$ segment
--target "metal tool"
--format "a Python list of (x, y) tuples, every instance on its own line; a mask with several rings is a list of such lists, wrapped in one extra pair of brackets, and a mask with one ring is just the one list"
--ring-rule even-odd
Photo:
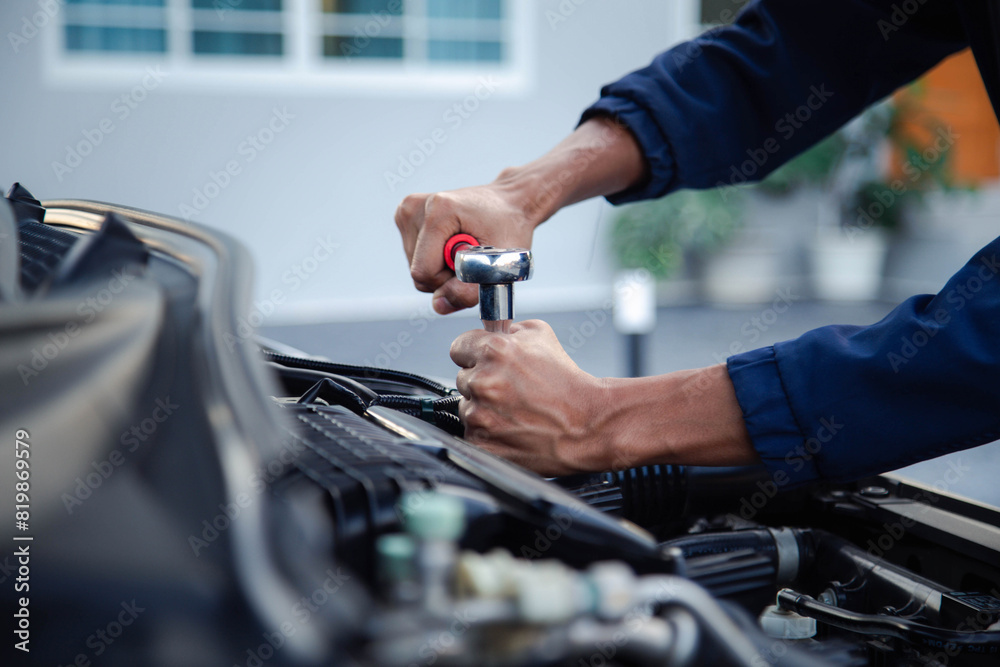
[(521, 248), (501, 249), (490, 246), (479, 246), (474, 237), (464, 234), (451, 237), (445, 247), (445, 259), (460, 281), (479, 284), (480, 315), (486, 331), (508, 333), (514, 316), (513, 283), (531, 278), (533, 271), (531, 251)]

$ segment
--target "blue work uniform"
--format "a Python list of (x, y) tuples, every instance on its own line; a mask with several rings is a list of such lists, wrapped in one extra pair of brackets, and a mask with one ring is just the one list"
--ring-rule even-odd
[[(995, 111), (1000, 109), (1000, 3), (980, 0), (761, 0), (751, 3), (733, 23), (661, 53), (650, 65), (602, 88), (600, 100), (583, 113), (584, 120), (601, 114), (619, 119), (634, 134), (648, 163), (648, 180), (609, 198), (612, 204), (658, 197), (682, 188), (707, 188), (760, 179), (844, 124), (868, 106), (925, 72), (950, 54), (971, 47)], [(819, 479), (854, 479), (1000, 439), (1000, 237), (979, 251), (936, 295), (919, 295), (906, 300), (881, 321), (870, 326), (826, 326), (795, 339), (728, 358), (727, 366), (753, 445), (774, 476), (791, 486)]]

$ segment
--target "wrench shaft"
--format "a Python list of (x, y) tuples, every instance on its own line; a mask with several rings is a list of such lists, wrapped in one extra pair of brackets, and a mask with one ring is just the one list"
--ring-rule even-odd
[(483, 320), (484, 329), (489, 332), (498, 333), (509, 334), (512, 320), (508, 319), (502, 320)]

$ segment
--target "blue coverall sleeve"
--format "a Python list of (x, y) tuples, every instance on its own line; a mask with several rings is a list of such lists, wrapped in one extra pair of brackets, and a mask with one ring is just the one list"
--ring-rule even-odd
[(609, 197), (613, 204), (658, 197), (680, 188), (704, 188), (759, 180), (857, 115), (860, 111), (921, 74), (948, 55), (968, 46), (966, 36), (950, 0), (924, 0), (912, 14), (904, 13), (898, 0), (759, 0), (750, 4), (730, 26), (719, 28), (658, 55), (650, 65), (602, 88), (600, 99), (583, 113), (582, 121), (599, 114), (618, 118), (636, 136), (647, 162), (649, 180), (637, 187)]
[[(616, 203), (660, 196), (681, 188), (704, 188), (759, 179), (832, 132), (869, 105), (968, 44), (961, 23), (950, 0), (925, 0), (908, 14), (896, 0), (842, 0), (820, 3), (798, 0), (761, 0), (752, 3), (733, 24), (662, 53), (647, 67), (603, 88), (600, 100), (584, 112), (583, 120), (600, 114), (616, 117), (634, 134), (647, 160), (648, 181), (608, 199)], [(937, 294), (912, 297), (872, 327), (828, 326), (807, 333), (799, 338), (731, 357), (727, 366), (753, 444), (778, 483), (791, 486), (817, 479), (854, 479), (1000, 438), (1000, 242), (999, 238), (978, 253)]]
[(907, 464), (1000, 439), (1000, 237), (979, 251), (937, 294), (910, 297), (878, 323), (870, 326), (829, 326), (810, 331), (796, 339), (728, 358), (727, 364), (753, 444), (776, 480), (792, 485), (818, 479), (848, 480), (897, 468)]

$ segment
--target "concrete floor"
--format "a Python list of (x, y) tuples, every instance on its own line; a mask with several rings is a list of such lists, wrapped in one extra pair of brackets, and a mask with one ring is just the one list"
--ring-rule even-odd
[[(646, 374), (657, 374), (680, 369), (704, 366), (723, 361), (731, 354), (792, 338), (810, 329), (828, 324), (869, 324), (880, 320), (894, 305), (882, 303), (834, 304), (809, 301), (786, 294), (784, 301), (772, 304), (726, 308), (703, 306), (659, 308), (656, 330), (648, 337)], [(468, 316), (439, 317), (426, 309), (402, 321), (327, 324), (263, 328), (260, 334), (305, 351), (341, 362), (389, 367), (434, 376), (452, 385), (457, 369), (448, 357), (449, 344), (458, 334), (480, 325), (478, 320)], [(613, 328), (609, 311), (596, 310), (587, 312), (551, 313), (524, 313), (523, 317), (547, 320), (580, 368), (598, 376), (620, 376), (626, 373), (626, 342)], [(1000, 442), (904, 468), (904, 475), (926, 484), (944, 486), (949, 491), (1000, 507), (1000, 487), (994, 482), (1000, 467)], [(954, 473), (956, 469), (961, 471), (958, 481), (953, 481)]]

